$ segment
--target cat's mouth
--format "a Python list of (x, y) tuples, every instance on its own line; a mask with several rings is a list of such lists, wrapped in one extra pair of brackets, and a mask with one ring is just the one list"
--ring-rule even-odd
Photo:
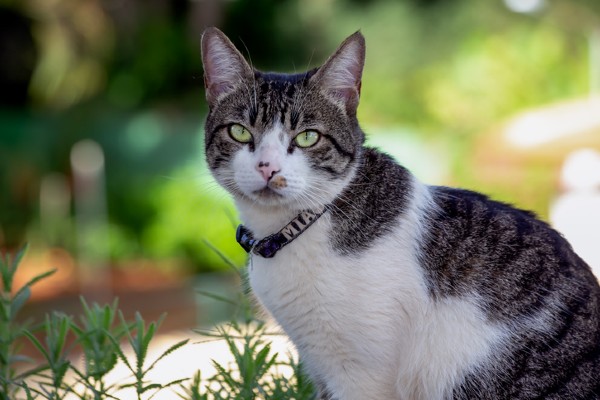
[(259, 190), (254, 191), (253, 194), (262, 199), (279, 199), (283, 197), (285, 197), (284, 196), (278, 193), (269, 187), (267, 186)]

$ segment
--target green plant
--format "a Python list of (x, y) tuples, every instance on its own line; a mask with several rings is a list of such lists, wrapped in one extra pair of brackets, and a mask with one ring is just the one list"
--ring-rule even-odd
[(202, 393), (203, 389), (203, 386), (201, 378), (201, 371), (198, 370), (194, 375), (190, 383), (186, 384), (188, 385), (181, 384), (179, 388), (183, 391), (183, 395), (181, 392), (177, 392), (178, 397), (184, 400), (208, 400), (208, 393)]
[[(176, 350), (188, 343), (189, 339), (179, 341), (166, 350), (148, 366), (145, 367), (148, 348), (153, 337), (164, 316), (157, 322), (153, 322), (145, 330), (145, 322), (140, 314), (136, 313), (133, 328), (127, 331), (128, 341), (134, 352), (135, 363), (130, 362), (121, 349), (118, 342), (114, 341), (115, 348), (118, 355), (132, 374), (134, 378), (134, 382), (125, 384), (120, 386), (121, 388), (134, 387), (137, 395), (137, 399), (141, 400), (144, 393), (151, 391), (157, 392), (171, 386), (179, 384), (188, 379), (179, 379), (163, 384), (148, 382), (146, 376), (156, 365), (161, 360)], [(120, 313), (121, 320), (125, 323), (122, 313)], [(135, 336), (131, 333), (135, 329)]]
[[(68, 353), (65, 350), (66, 340), (71, 322), (71, 317), (58, 313), (54, 313), (46, 316), (45, 329), (45, 347), (30, 331), (25, 331), (24, 333), (44, 357), (46, 364), (35, 371), (34, 378), (39, 388), (36, 392), (49, 399), (58, 400), (65, 398), (70, 390), (64, 383), (65, 376), (71, 364), (67, 357)], [(50, 375), (43, 374), (47, 369), (50, 373)], [(26, 384), (29, 390), (30, 384)]]
[[(232, 357), (232, 363), (212, 360), (217, 373), (205, 380), (201, 379), (201, 371), (197, 371), (192, 378), (176, 379), (166, 383), (154, 382), (147, 377), (167, 356), (188, 344), (189, 339), (182, 340), (170, 346), (152, 361), (148, 360), (148, 350), (163, 319), (147, 324), (140, 313), (135, 314), (134, 321), (128, 323), (119, 308), (117, 300), (103, 306), (94, 303), (90, 305), (82, 298), (83, 312), (78, 321), (57, 311), (48, 315), (38, 329), (30, 329), (16, 321), (15, 316), (29, 298), (31, 285), (51, 275), (54, 271), (38, 275), (12, 295), (14, 276), (26, 247), (9, 260), (7, 256), (0, 259), (0, 275), (2, 279), (2, 300), (0, 314), (0, 400), (42, 399), (57, 400), (76, 398), (83, 400), (122, 399), (123, 390), (133, 389), (137, 400), (150, 400), (159, 392), (170, 389), (182, 400), (263, 399), (288, 399), (307, 400), (316, 398), (314, 388), (302, 371), (300, 364), (291, 355), (281, 358), (272, 349), (272, 335), (278, 334), (269, 331), (268, 326), (254, 316), (248, 297), (241, 294), (237, 302), (209, 294), (211, 297), (236, 304), (240, 319), (210, 330), (197, 331), (210, 340), (224, 340)], [(18, 341), (27, 338), (42, 357), (42, 361), (37, 363), (18, 354)], [(107, 374), (114, 369), (120, 360), (131, 373), (131, 379), (110, 383)], [(79, 366), (69, 358), (75, 349), (83, 353), (83, 365)], [(27, 360), (34, 367), (19, 373), (14, 363)], [(215, 248), (216, 253), (227, 264), (233, 267), (233, 263)], [(131, 348), (130, 354), (125, 349), (123, 341)], [(245, 275), (236, 269), (243, 279)]]
[[(18, 290), (14, 291), (13, 282), (19, 265), (28, 247), (24, 245), (12, 258), (7, 254), (0, 255), (0, 276), (2, 280), (0, 300), (0, 400), (6, 400), (13, 399), (15, 395), (22, 388), (25, 377), (40, 372), (39, 367), (17, 375), (16, 363), (32, 361), (19, 354), (19, 343), (23, 336), (29, 333), (26, 324), (19, 323), (16, 318), (23, 305), (28, 301), (31, 295), (31, 287), (37, 282), (53, 274), (55, 269), (36, 276), (30, 280)], [(27, 398), (34, 398), (28, 391)]]
[(212, 331), (198, 331), (203, 335), (218, 340), (225, 340), (233, 359), (232, 365), (227, 365), (214, 361), (212, 362), (218, 373), (207, 380), (205, 388), (209, 400), (235, 399), (240, 400), (265, 399), (314, 399), (316, 395), (314, 387), (303, 372), (300, 364), (290, 354), (281, 361), (278, 353), (273, 353), (270, 337), (279, 333), (271, 332), (263, 321), (254, 319), (241, 324), (233, 321), (225, 326), (218, 326)]
[[(263, 338), (265, 333), (263, 324), (252, 326), (243, 327), (234, 322), (226, 328), (216, 327), (216, 333), (211, 334), (206, 332), (203, 334), (226, 340), (230, 352), (234, 357), (234, 368), (228, 368), (216, 361), (212, 361), (218, 373), (211, 381), (216, 384), (216, 389), (208, 389), (217, 398), (232, 399), (253, 399), (260, 394), (266, 395), (269, 390), (268, 383), (264, 382), (266, 373), (276, 364), (277, 354), (271, 354), (271, 345), (264, 342)], [(237, 344), (239, 338), (241, 345)]]
[(107, 304), (102, 307), (95, 303), (90, 307), (82, 297), (81, 301), (84, 312), (80, 319), (80, 326), (73, 322), (70, 327), (75, 334), (78, 343), (83, 351), (84, 357), (84, 370), (73, 368), (73, 370), (88, 391), (92, 393), (94, 399), (104, 399), (114, 387), (106, 384), (105, 377), (117, 364), (117, 356), (118, 342), (125, 334), (128, 328), (127, 324), (116, 325), (116, 318), (118, 311), (118, 300), (115, 299), (111, 306)]

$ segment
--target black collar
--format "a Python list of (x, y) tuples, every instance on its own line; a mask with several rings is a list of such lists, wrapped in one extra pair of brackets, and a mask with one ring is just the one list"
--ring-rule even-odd
[(315, 211), (311, 210), (304, 210), (279, 231), (260, 240), (255, 239), (251, 231), (243, 225), (239, 225), (236, 232), (236, 240), (247, 253), (251, 252), (266, 258), (274, 257), (279, 250), (291, 242), (299, 236), (322, 215), (327, 211), (328, 207), (324, 206), (319, 210)]

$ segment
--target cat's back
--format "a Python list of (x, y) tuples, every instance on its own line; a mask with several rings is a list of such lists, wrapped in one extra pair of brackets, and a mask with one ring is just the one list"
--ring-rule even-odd
[[(422, 231), (414, 237), (420, 242), (418, 256), (429, 298), (436, 304), (442, 305), (457, 300), (470, 299), (482, 312), (482, 325), (491, 327), (500, 336), (491, 346), (485, 361), (472, 367), (453, 391), (456, 399), (600, 399), (600, 287), (590, 268), (574, 251), (562, 235), (531, 213), (490, 199), (486, 196), (472, 191), (443, 187), (423, 186), (415, 182), (406, 170), (378, 151), (368, 150), (366, 154), (364, 183), (372, 197), (361, 195), (360, 184), (354, 188), (360, 198), (362, 213), (377, 221), (376, 216), (386, 216), (377, 222), (377, 232), (386, 232), (386, 223), (408, 224)], [(364, 232), (369, 230), (367, 221), (360, 224)], [(421, 206), (414, 208), (414, 199), (420, 199)], [(362, 243), (370, 242), (356, 233)], [(396, 219), (388, 214), (396, 212)]]
[(503, 348), (498, 348), (494, 363), (479, 368), (468, 375), (463, 385), (455, 390), (455, 398), (495, 398), (591, 399), (600, 398), (600, 288), (589, 267), (574, 252), (566, 240), (557, 232), (531, 214), (469, 191), (434, 186), (431, 190), (437, 208), (429, 217), (430, 231), (423, 243), (424, 265), (431, 296), (438, 299), (466, 295), (477, 296), (487, 319), (507, 327), (510, 337)]

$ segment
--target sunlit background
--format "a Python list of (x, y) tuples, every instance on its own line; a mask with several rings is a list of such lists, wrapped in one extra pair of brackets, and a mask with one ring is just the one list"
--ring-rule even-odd
[(226, 307), (197, 293), (198, 289), (227, 295), (236, 290), (236, 279), (225, 259), (242, 266), (246, 256), (233, 239), (238, 217), (229, 198), (210, 178), (203, 159), (203, 122), (206, 112), (199, 47), (200, 32), (207, 26), (219, 26), (258, 69), (296, 72), (319, 65), (345, 37), (360, 29), (367, 39), (367, 54), (359, 116), (370, 143), (385, 149), (427, 183), (471, 188), (535, 212), (566, 235), (579, 253), (600, 272), (600, 3), (596, 0), (400, 0), (0, 0), (0, 249), (11, 253), (27, 242), (31, 245), (22, 272), (28, 276), (55, 266), (59, 273), (36, 288), (28, 313), (38, 315), (55, 307), (76, 313), (80, 294), (100, 302), (119, 295), (123, 309), (140, 310), (148, 319), (168, 311), (164, 329), (187, 329), (228, 318)]

